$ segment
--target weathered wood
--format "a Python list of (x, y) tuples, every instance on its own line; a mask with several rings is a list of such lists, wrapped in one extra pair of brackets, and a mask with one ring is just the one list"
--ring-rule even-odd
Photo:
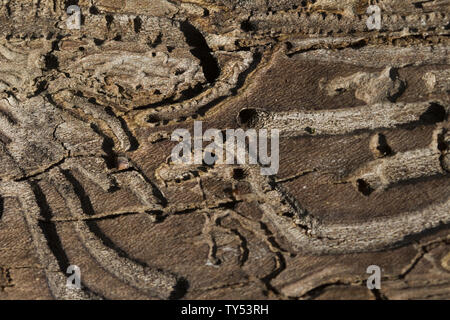
[[(289, 299), (450, 299), (450, 145), (448, 116), (450, 105), (450, 0), (414, 1), (379, 0), (383, 24), (379, 30), (367, 30), (369, 0), (279, 0), (273, 1), (185, 0), (77, 0), (3, 0), (0, 4), (0, 222), (0, 299)], [(193, 131), (194, 121), (203, 121), (203, 129), (280, 129), (280, 167), (276, 176), (261, 176), (259, 165), (179, 164), (171, 161), (171, 133), (178, 128)], [(366, 289), (367, 266), (376, 264), (382, 268), (381, 290)], [(81, 267), (82, 290), (66, 288), (68, 265)], [(67, 6), (79, 5), (82, 17), (79, 30), (67, 28)]]

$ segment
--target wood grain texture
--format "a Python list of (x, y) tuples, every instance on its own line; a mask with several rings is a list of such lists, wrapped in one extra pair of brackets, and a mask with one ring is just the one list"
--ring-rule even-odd
[[(448, 118), (450, 107), (450, 0), (415, 1), (309, 0), (242, 1), (238, 0), (77, 0), (4, 0), (0, 2), (0, 286), (0, 299), (450, 299), (450, 124)], [(169, 161), (172, 148), (177, 144), (170, 139), (175, 128), (193, 131), (194, 121), (203, 121), (203, 129), (280, 129), (280, 168), (275, 176), (261, 176), (259, 165), (180, 165)], [(367, 266), (376, 264), (382, 268), (381, 290), (367, 290)], [(382, 29), (368, 30), (366, 9), (371, 3), (381, 7)], [(82, 15), (80, 30), (66, 28), (67, 6), (79, 5)], [(68, 265), (81, 267), (82, 291), (66, 287)]]

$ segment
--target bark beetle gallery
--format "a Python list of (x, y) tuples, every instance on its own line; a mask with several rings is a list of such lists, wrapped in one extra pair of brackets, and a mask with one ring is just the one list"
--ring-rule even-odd
[[(273, 1), (213, 0), (72, 0), (1, 0), (0, 13), (0, 299), (355, 299), (427, 299), (450, 298), (450, 183), (449, 120), (450, 63), (449, 54), (450, 0), (377, 0), (277, 0)], [(171, 150), (178, 144), (170, 138), (175, 130), (188, 130), (192, 136), (195, 121), (201, 121), (204, 130), (279, 130), (279, 168), (274, 175), (261, 175), (259, 163), (177, 163), (171, 162)], [(382, 275), (377, 290), (367, 288), (368, 267), (378, 266)], [(68, 285), (68, 270), (79, 270), (80, 285)]]

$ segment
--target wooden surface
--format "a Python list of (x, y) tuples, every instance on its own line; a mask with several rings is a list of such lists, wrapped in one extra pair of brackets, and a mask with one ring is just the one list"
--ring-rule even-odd
[[(2, 0), (0, 10), (0, 299), (450, 299), (450, 166), (448, 113), (450, 104), (450, 0), (375, 0), (382, 13), (382, 29), (369, 31), (366, 25), (368, 1), (300, 0), (251, 1), (237, 0), (78, 0)], [(194, 120), (203, 120), (203, 129), (251, 128), (280, 129), (280, 168), (276, 176), (261, 176), (256, 165), (176, 165), (167, 160), (175, 143), (169, 140), (175, 128), (193, 130)], [(81, 30), (66, 29), (66, 7), (78, 4), (82, 14)], [(66, 287), (68, 265), (80, 266), (83, 291), (71, 290)], [(378, 265), (382, 270), (380, 290), (367, 290), (367, 266)]]

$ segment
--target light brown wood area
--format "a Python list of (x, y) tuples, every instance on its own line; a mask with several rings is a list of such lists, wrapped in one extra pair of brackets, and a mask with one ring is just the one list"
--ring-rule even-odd
[[(0, 10), (0, 299), (450, 299), (450, 122), (450, 0), (385, 0), (373, 1), (351, 0), (251, 0), (113, 0), (2, 0)], [(279, 129), (279, 170), (275, 176), (260, 175), (260, 165), (176, 164), (169, 159), (176, 142), (170, 139), (175, 129), (188, 129), (192, 134), (195, 121), (202, 121), (203, 129)], [(370, 264), (381, 267), (381, 289), (369, 290), (366, 284)], [(81, 273), (82, 290), (67, 288), (67, 267), (77, 265)], [(368, 5), (377, 5), (381, 15), (380, 29), (368, 30)], [(81, 13), (79, 28), (69, 28), (67, 7), (77, 5)]]

